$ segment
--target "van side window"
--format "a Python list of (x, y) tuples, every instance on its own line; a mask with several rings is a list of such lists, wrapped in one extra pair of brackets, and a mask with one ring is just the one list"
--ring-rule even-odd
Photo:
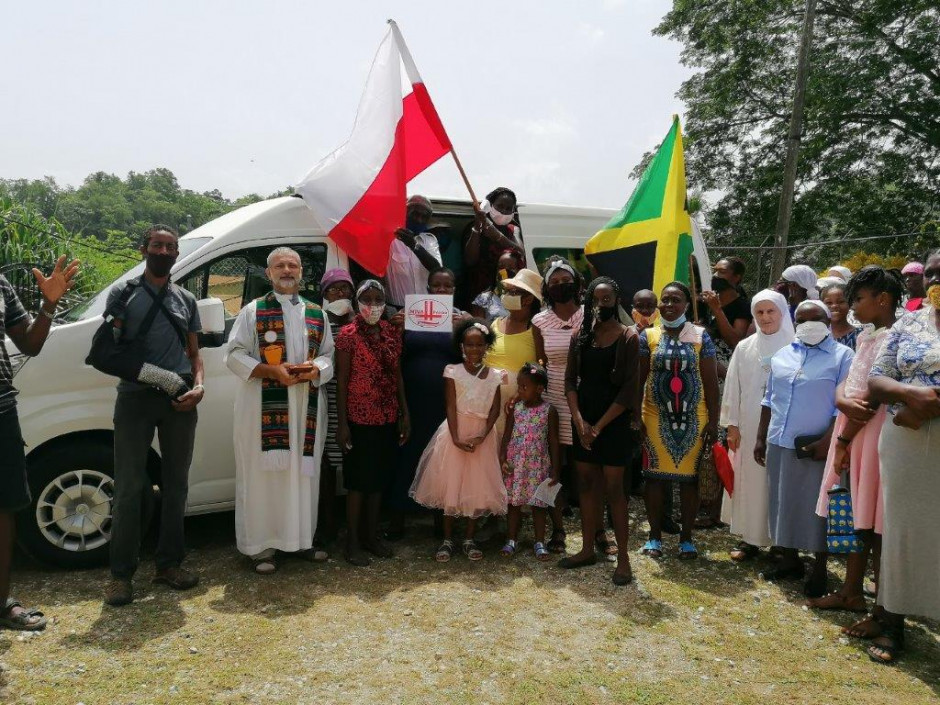
[(224, 304), (226, 319), (234, 319), (242, 308), (246, 276), (249, 270), (250, 262), (243, 252), (235, 255), (229, 255), (210, 263), (206, 269), (206, 298), (219, 298)]

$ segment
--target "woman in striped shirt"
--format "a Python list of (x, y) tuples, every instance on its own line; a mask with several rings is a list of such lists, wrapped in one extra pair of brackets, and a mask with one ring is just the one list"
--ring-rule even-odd
[[(543, 397), (555, 408), (559, 416), (559, 439), (562, 445), (570, 447), (572, 443), (571, 417), (565, 394), (565, 376), (571, 340), (580, 330), (584, 314), (580, 301), (582, 278), (567, 260), (559, 257), (548, 262), (544, 275), (543, 297), (547, 307), (531, 319), (537, 359), (546, 367), (548, 374), (548, 386)], [(564, 553), (566, 548), (562, 511), (563, 501), (557, 501), (551, 513), (553, 526), (552, 536), (548, 546), (549, 550), (558, 553)]]

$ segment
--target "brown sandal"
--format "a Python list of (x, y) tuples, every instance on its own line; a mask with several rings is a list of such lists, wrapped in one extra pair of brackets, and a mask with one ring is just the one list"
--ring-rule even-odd
[(839, 592), (832, 592), (822, 597), (810, 599), (806, 602), (807, 606), (817, 609), (826, 610), (832, 610), (856, 612), (860, 613), (867, 612), (867, 605), (864, 597), (862, 596), (847, 598)]

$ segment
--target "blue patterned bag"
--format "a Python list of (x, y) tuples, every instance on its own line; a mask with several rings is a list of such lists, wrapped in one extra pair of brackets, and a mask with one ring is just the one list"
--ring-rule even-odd
[(844, 487), (835, 487), (828, 491), (827, 545), (829, 553), (844, 554), (860, 552), (863, 547), (854, 530), (854, 521), (850, 491)]

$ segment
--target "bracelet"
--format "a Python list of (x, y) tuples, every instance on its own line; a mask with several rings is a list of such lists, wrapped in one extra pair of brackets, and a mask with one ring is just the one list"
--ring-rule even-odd
[(39, 311), (41, 315), (42, 315), (47, 318), (51, 321), (55, 319), (54, 312), (50, 313), (43, 308), (40, 307)]
[(205, 388), (203, 384), (198, 384), (193, 387), (191, 391), (200, 391), (204, 393), (205, 393)]
[(845, 438), (844, 436), (840, 435), (836, 439), (838, 443), (841, 443), (847, 446), (852, 442), (852, 439)]

